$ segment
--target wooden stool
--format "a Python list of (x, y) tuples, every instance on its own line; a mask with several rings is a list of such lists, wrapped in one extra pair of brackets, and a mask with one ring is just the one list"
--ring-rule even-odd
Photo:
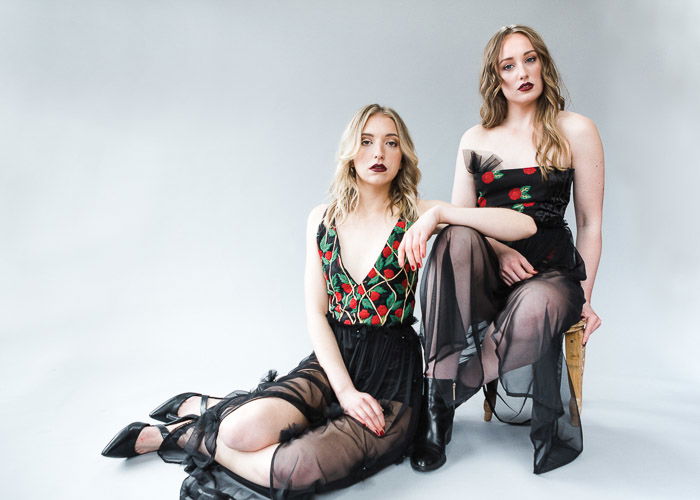
[[(585, 325), (584, 321), (579, 321), (568, 329), (564, 336), (565, 352), (567, 364), (571, 381), (572, 396), (569, 402), (569, 407), (573, 425), (580, 426), (579, 415), (582, 410), (582, 387), (585, 358), (585, 347), (582, 343)], [(484, 412), (484, 421), (491, 421), (493, 412), (496, 402), (498, 379), (486, 384), (486, 397), (483, 404)]]

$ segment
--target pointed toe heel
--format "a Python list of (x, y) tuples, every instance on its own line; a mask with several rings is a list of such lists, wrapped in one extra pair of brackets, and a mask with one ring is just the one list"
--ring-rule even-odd
[(191, 392), (185, 392), (172, 397), (160, 405), (149, 414), (150, 417), (161, 422), (169, 422), (178, 419), (179, 417), (177, 413), (180, 407), (185, 401), (191, 397), (201, 397), (200, 408), (200, 414), (206, 412), (209, 396)]
[[(118, 432), (101, 452), (102, 456), (113, 458), (130, 458), (142, 454), (135, 452), (135, 446), (138, 438), (142, 430), (151, 425), (141, 422), (132, 422)], [(155, 426), (159, 430), (164, 441), (171, 432), (164, 426), (159, 424)], [(183, 418), (174, 421), (171, 423), (179, 423), (187, 420)]]
[(148, 424), (141, 422), (134, 422), (129, 424), (118, 432), (102, 451), (102, 456), (114, 458), (129, 458), (138, 455), (135, 450), (135, 445), (138, 437), (141, 432)]

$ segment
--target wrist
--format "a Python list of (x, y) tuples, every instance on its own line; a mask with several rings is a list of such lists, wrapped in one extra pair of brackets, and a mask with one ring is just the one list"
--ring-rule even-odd
[(443, 222), (444, 214), (443, 207), (440, 205), (435, 205), (435, 206), (428, 210), (429, 214), (430, 213), (434, 220), (435, 225), (437, 225)]
[(355, 390), (354, 386), (351, 384), (347, 384), (349, 385), (344, 385), (336, 389), (334, 387), (334, 391), (336, 395), (339, 399)]

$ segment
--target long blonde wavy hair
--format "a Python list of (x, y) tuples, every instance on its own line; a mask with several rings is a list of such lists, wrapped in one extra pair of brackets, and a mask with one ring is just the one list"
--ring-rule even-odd
[(565, 108), (565, 100), (560, 91), (561, 82), (558, 71), (541, 36), (531, 27), (520, 25), (510, 25), (503, 27), (492, 36), (485, 48), (480, 80), (480, 91), (483, 101), (480, 112), (483, 127), (488, 129), (498, 126), (505, 120), (508, 108), (507, 101), (501, 89), (498, 59), (504, 39), (509, 35), (519, 33), (528, 38), (540, 59), (543, 90), (538, 98), (534, 126), (533, 139), (536, 149), (536, 161), (541, 167), (545, 176), (554, 169), (565, 170), (572, 160), (569, 144), (557, 124), (558, 113)]
[(330, 188), (330, 201), (323, 221), (327, 226), (340, 222), (358, 206), (359, 194), (353, 160), (357, 154), (361, 145), (361, 134), (369, 118), (376, 113), (384, 114), (394, 121), (399, 137), (399, 145), (402, 155), (400, 169), (391, 184), (389, 194), (392, 211), (398, 212), (398, 216), (411, 222), (419, 218), (417, 205), (418, 195), (417, 187), (421, 177), (413, 142), (404, 122), (395, 110), (375, 103), (363, 107), (357, 111), (347, 126), (342, 135), (337, 156), (337, 164), (335, 176)]

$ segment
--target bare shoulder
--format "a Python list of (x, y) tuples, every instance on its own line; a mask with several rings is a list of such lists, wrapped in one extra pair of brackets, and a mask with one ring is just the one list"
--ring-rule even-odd
[(576, 179), (580, 182), (583, 175), (587, 176), (594, 174), (601, 177), (604, 166), (604, 158), (603, 145), (597, 128), (594, 122), (586, 116), (577, 113), (561, 111), (559, 115), (559, 125), (570, 145), (572, 156), (572, 165), (576, 170)]
[(487, 133), (487, 129), (484, 128), (481, 124), (477, 124), (465, 131), (460, 140), (460, 149), (477, 149), (482, 142)]
[(315, 225), (320, 223), (328, 206), (327, 204), (319, 204), (313, 208), (310, 212), (307, 220), (309, 225), (313, 224)]
[(581, 114), (569, 111), (560, 111), (558, 117), (558, 124), (561, 130), (572, 145), (576, 142), (578, 138), (594, 135), (597, 136), (598, 134), (597, 128), (594, 122), (589, 118)]

